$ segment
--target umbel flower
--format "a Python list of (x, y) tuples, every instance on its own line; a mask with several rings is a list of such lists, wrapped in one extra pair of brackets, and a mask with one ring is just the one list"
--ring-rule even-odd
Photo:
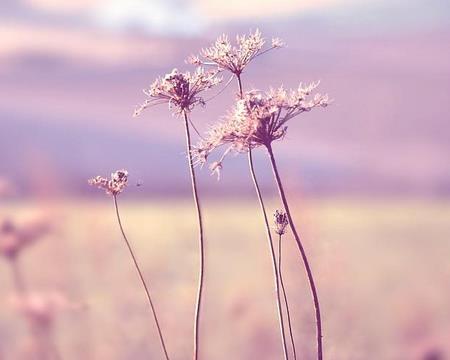
[(109, 195), (113, 196), (115, 210), (119, 227), (124, 241), (130, 254), (140, 279), (153, 315), (165, 356), (166, 360), (169, 360), (169, 358), (156, 312), (150, 293), (149, 288), (143, 276), (135, 254), (131, 244), (129, 241), (122, 224), (119, 208), (117, 196), (119, 194), (124, 190), (128, 183), (128, 171), (123, 169), (115, 171), (111, 174), (111, 178), (109, 179), (99, 176), (95, 177), (87, 181), (89, 184), (104, 190)]
[(171, 73), (157, 79), (153, 82), (149, 88), (144, 90), (144, 94), (148, 97), (134, 112), (134, 116), (140, 115), (147, 107), (164, 103), (168, 103), (170, 109), (175, 108), (175, 113), (180, 114), (184, 111), (191, 111), (197, 104), (204, 105), (205, 101), (199, 94), (204, 91), (208, 90), (221, 82), (221, 78), (217, 76), (219, 70), (206, 70), (199, 66), (194, 72), (188, 72), (180, 73), (177, 69), (173, 69)]
[(88, 180), (88, 182), (90, 185), (98, 187), (99, 189), (103, 189), (109, 195), (116, 196), (124, 190), (127, 185), (128, 181), (128, 171), (121, 169), (123, 170), (118, 170), (112, 173), (110, 179), (104, 178), (106, 177), (97, 176), (93, 178)]
[(227, 36), (223, 35), (218, 38), (213, 45), (208, 48), (202, 49), (199, 56), (191, 55), (186, 61), (195, 65), (217, 65), (222, 70), (227, 70), (236, 75), (240, 75), (244, 69), (252, 60), (266, 52), (284, 46), (283, 42), (277, 38), (272, 40), (271, 46), (264, 48), (266, 41), (262, 36), (260, 31), (256, 30), (255, 32), (248, 35), (236, 36), (236, 45), (232, 45)]
[(275, 140), (282, 139), (287, 130), (287, 122), (293, 118), (316, 107), (326, 107), (330, 102), (327, 95), (316, 94), (311, 98), (312, 91), (320, 84), (316, 82), (305, 86), (301, 84), (297, 90), (286, 90), (282, 87), (271, 90), (265, 93), (255, 90), (245, 93), (242, 99), (238, 100), (232, 112), (226, 117), (224, 121), (212, 127), (208, 132), (205, 138), (194, 148), (193, 153), (197, 164), (204, 164), (212, 151), (222, 146), (228, 146), (219, 161), (215, 163), (214, 170), (221, 169), (223, 159), (231, 150), (239, 152), (246, 152), (250, 149), (263, 145), (268, 146)]
[(286, 229), (289, 223), (287, 215), (284, 211), (280, 210), (276, 210), (274, 214), (274, 229), (277, 235), (282, 235), (286, 233)]
[[(138, 116), (147, 108), (153, 105), (165, 103), (169, 103), (169, 109), (173, 109), (176, 115), (183, 117), (185, 129), (186, 149), (191, 180), (192, 192), (196, 209), (197, 215), (199, 234), (199, 283), (196, 303), (194, 327), (194, 352), (193, 359), (197, 360), (199, 356), (199, 329), (204, 279), (204, 260), (205, 256), (204, 245), (203, 225), (200, 202), (198, 192), (192, 155), (192, 144), (190, 132), (190, 125), (198, 132), (190, 118), (190, 113), (196, 105), (205, 105), (206, 101), (200, 94), (204, 91), (208, 90), (220, 83), (222, 79), (218, 77), (219, 69), (206, 70), (202, 67), (198, 67), (193, 73), (187, 72), (181, 73), (175, 68), (170, 74), (156, 80), (144, 93), (148, 97), (142, 105), (135, 110), (134, 116)], [(165, 357), (168, 359), (167, 352)]]

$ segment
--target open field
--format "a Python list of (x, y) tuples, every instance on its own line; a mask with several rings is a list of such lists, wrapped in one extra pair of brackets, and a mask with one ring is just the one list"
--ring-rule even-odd
[[(294, 207), (315, 274), (323, 309), (325, 355), (328, 360), (419, 360), (444, 359), (449, 356), (450, 332), (450, 202), (426, 200), (323, 199), (298, 201)], [(131, 360), (162, 358), (156, 332), (145, 302), (145, 297), (120, 235), (111, 202), (105, 201), (80, 201), (41, 205), (16, 203), (0, 206), (0, 216), (10, 215), (17, 218), (45, 209), (55, 224), (55, 232), (22, 254), (21, 265), (29, 286), (38, 289), (59, 289), (72, 299), (85, 303), (87, 308), (60, 313), (55, 336), (64, 359)], [(205, 200), (204, 204), (207, 242), (207, 270), (204, 317), (202, 323), (202, 350), (207, 360), (255, 359), (262, 360), (282, 359), (274, 300), (270, 258), (258, 208), (254, 201), (219, 201)], [(195, 221), (190, 200), (131, 202), (123, 198), (121, 208), (124, 225), (134, 246), (152, 290), (173, 360), (189, 359), (191, 355), (193, 315), (197, 268), (197, 245)], [(300, 359), (314, 359), (314, 322), (311, 302), (304, 272), (299, 262), (293, 240), (289, 233), (285, 240), (285, 277), (290, 298)], [(7, 263), (0, 262), (0, 359), (14, 359), (23, 337), (24, 324), (8, 303), (13, 288)]]

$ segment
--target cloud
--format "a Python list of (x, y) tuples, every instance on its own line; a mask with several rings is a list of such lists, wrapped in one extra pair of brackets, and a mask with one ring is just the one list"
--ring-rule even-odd
[(62, 14), (77, 13), (84, 12), (92, 10), (101, 3), (106, 1), (102, 0), (23, 0), (24, 4), (29, 8), (42, 12), (57, 13)]
[(229, 0), (225, 1), (221, 0), (194, 0), (197, 6), (205, 17), (210, 20), (219, 21), (229, 21), (249, 19), (257, 19), (270, 18), (276, 16), (287, 16), (300, 13), (306, 11), (314, 10), (336, 5), (348, 3), (350, 0), (244, 0)]
[(197, 13), (195, 9), (189, 1), (163, 0), (130, 0), (126, 1), (120, 0), (109, 0), (111, 1), (101, 3), (94, 11), (93, 16), (96, 22), (103, 26), (114, 29), (123, 29), (132, 28), (155, 34), (182, 35), (194, 35), (199, 33), (204, 29), (205, 23), (204, 19)]
[(313, 10), (352, 3), (356, 0), (244, 0), (127, 0), (23, 0), (28, 9), (42, 14), (66, 16), (70, 15), (83, 17), (91, 21), (93, 26), (100, 26), (116, 30), (135, 29), (150, 33), (176, 35), (197, 35), (210, 24), (217, 21), (222, 22), (239, 21), (249, 19), (265, 19), (277, 16), (287, 16)]
[(75, 62), (88, 62), (92, 64), (114, 65), (124, 63), (131, 64), (135, 62), (141, 62), (145, 59), (146, 64), (160, 64), (172, 58), (174, 51), (174, 44), (158, 38), (141, 38), (130, 35), (122, 35), (86, 28), (67, 28), (49, 25), (45, 26), (26, 23), (19, 24), (3, 22), (0, 26), (0, 38), (4, 40), (0, 44), (0, 59), (4, 62), (24, 54), (39, 54), (45, 56), (56, 56), (68, 59)]

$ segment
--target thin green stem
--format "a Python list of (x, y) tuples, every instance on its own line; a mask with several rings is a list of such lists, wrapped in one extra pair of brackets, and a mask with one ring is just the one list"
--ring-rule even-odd
[(200, 203), (198, 193), (195, 172), (192, 156), (192, 147), (189, 126), (189, 120), (186, 111), (183, 111), (185, 128), (186, 144), (186, 149), (188, 158), (188, 162), (190, 171), (192, 191), (198, 219), (199, 237), (199, 249), (200, 253), (199, 266), (199, 278), (195, 312), (194, 333), (194, 340), (193, 359), (198, 360), (199, 356), (200, 322), (201, 310), (203, 293), (205, 266), (205, 254), (204, 237), (202, 216)]
[(291, 319), (290, 311), (286, 290), (284, 284), (282, 272), (282, 236), (280, 233), (278, 240), (278, 270), (280, 282), (283, 294), (286, 310), (289, 330), (291, 343), (293, 351), (294, 359), (295, 360), (297, 359), (295, 343), (293, 333)]
[(273, 270), (275, 282), (275, 285), (279, 323), (282, 341), (284, 355), (284, 359), (287, 360), (288, 358), (288, 353), (284, 328), (285, 328), (280, 296), (280, 282), (276, 259), (271, 232), (264, 203), (254, 169), (251, 149), (249, 149), (248, 155), (249, 167), (251, 174), (256, 193), (258, 198), (264, 222), (267, 235), (268, 242), (272, 260)]
[(316, 327), (317, 349), (317, 360), (323, 360), (322, 339), (322, 328), (320, 306), (314, 279), (310, 265), (304, 248), (299, 235), (297, 231), (291, 214), (286, 196), (278, 170), (276, 162), (271, 145), (269, 144), (266, 146), (272, 167), (273, 172), (277, 185), (280, 197), (288, 217), (289, 223), (298, 247), (304, 266), (306, 270), (315, 309)]
[(117, 196), (113, 196), (116, 214), (121, 233), (131, 256), (135, 267), (138, 273), (140, 279), (145, 291), (153, 316), (157, 329), (166, 360), (170, 360), (165, 343), (161, 328), (153, 302), (150, 293), (149, 289), (144, 278), (136, 257), (122, 225), (117, 199)]

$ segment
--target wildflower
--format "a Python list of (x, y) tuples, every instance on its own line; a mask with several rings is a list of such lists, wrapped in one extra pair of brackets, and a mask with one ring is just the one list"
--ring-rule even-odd
[(35, 217), (37, 218), (27, 220), (24, 224), (18, 224), (9, 219), (3, 220), (0, 224), (0, 254), (8, 259), (13, 260), (17, 257), (21, 250), (37, 241), (49, 232), (51, 228), (50, 222), (43, 217)]
[(191, 111), (197, 104), (204, 105), (205, 101), (199, 94), (204, 91), (209, 89), (220, 83), (222, 79), (217, 76), (218, 70), (211, 70), (205, 71), (202, 67), (198, 67), (193, 73), (187, 72), (182, 73), (175, 69), (170, 73), (154, 81), (149, 89), (144, 90), (144, 94), (148, 97), (142, 105), (135, 110), (134, 116), (140, 115), (147, 107), (164, 103), (168, 103), (170, 108), (175, 108), (178, 115), (184, 111)]
[(246, 152), (250, 149), (263, 145), (268, 146), (275, 140), (283, 138), (287, 130), (287, 122), (293, 118), (316, 107), (326, 107), (330, 102), (327, 95), (316, 94), (311, 100), (310, 96), (313, 90), (317, 87), (319, 83), (313, 83), (306, 86), (300, 85), (297, 90), (288, 91), (281, 87), (265, 93), (255, 90), (245, 93), (242, 99), (238, 100), (233, 111), (226, 117), (224, 121), (212, 127), (204, 138), (193, 150), (196, 164), (203, 164), (213, 150), (227, 144), (229, 145), (221, 159), (231, 150), (239, 152)]
[[(217, 65), (220, 69), (229, 71), (236, 75), (240, 75), (248, 64), (257, 57), (270, 50), (282, 47), (283, 43), (278, 39), (273, 39), (270, 47), (264, 49), (265, 40), (262, 36), (260, 31), (256, 30), (255, 32), (248, 35), (236, 36), (236, 46), (233, 46), (226, 35), (220, 36), (213, 45), (208, 48), (201, 50), (200, 56), (191, 55), (186, 61), (195, 65)], [(201, 60), (202, 57), (206, 60)]]
[[(139, 115), (147, 108), (153, 105), (165, 103), (169, 103), (169, 109), (173, 109), (175, 114), (183, 117), (184, 121), (186, 144), (186, 151), (190, 173), (192, 192), (197, 213), (199, 237), (199, 255), (200, 259), (199, 274), (199, 283), (196, 303), (194, 329), (194, 354), (193, 358), (197, 360), (199, 352), (199, 329), (203, 291), (204, 277), (204, 246), (203, 223), (192, 154), (192, 144), (190, 132), (190, 127), (197, 131), (190, 117), (190, 112), (196, 105), (205, 105), (206, 101), (199, 95), (204, 91), (208, 90), (220, 83), (222, 79), (218, 77), (219, 69), (205, 71), (203, 67), (198, 67), (193, 73), (187, 72), (181, 73), (175, 69), (169, 74), (162, 78), (157, 79), (144, 93), (148, 97), (142, 105), (135, 110), (135, 116)], [(167, 360), (168, 358), (161, 331), (159, 331), (161, 342), (164, 349)], [(116, 212), (118, 213), (116, 200)]]
[(286, 231), (286, 227), (287, 227), (289, 223), (288, 218), (286, 213), (281, 210), (277, 210), (274, 214), (274, 228), (275, 232), (279, 235), (283, 235)]
[(99, 189), (103, 189), (109, 195), (116, 196), (124, 190), (128, 183), (128, 171), (124, 170), (117, 170), (111, 174), (111, 179), (109, 179), (99, 176), (93, 178), (88, 180), (88, 182), (90, 185), (98, 187)]

